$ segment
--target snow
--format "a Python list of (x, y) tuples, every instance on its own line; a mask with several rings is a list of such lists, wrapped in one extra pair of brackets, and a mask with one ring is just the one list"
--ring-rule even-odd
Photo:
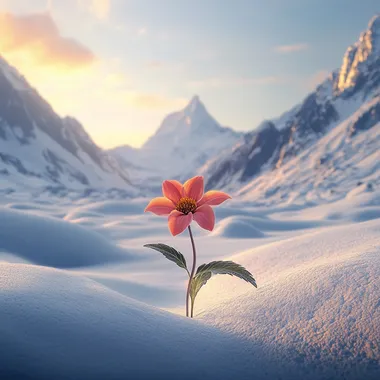
[[(358, 41), (347, 50), (340, 68), (330, 73), (302, 102), (275, 119), (263, 122), (254, 130), (248, 133), (235, 145), (221, 152), (206, 162), (200, 170), (209, 180), (208, 186), (222, 188), (230, 192), (239, 191), (248, 200), (269, 204), (317, 202), (341, 198), (346, 195), (345, 190), (353, 188), (354, 181), (378, 184), (378, 172), (380, 157), (379, 148), (379, 129), (380, 95), (379, 91), (380, 33), (380, 14), (371, 19), (367, 30), (362, 33)], [(260, 134), (271, 123), (278, 132), (265, 142), (264, 135), (259, 145), (255, 136)], [(348, 187), (344, 181), (351, 182)]]
[[(264, 163), (259, 176), (242, 184), (240, 180), (244, 167), (228, 172), (223, 180), (234, 199), (215, 208), (216, 225), (212, 234), (193, 226), (199, 265), (215, 260), (233, 260), (250, 270), (258, 283), (258, 290), (233, 276), (214, 276), (200, 291), (195, 304), (195, 320), (183, 318), (187, 273), (143, 244), (159, 242), (175, 246), (191, 261), (191, 245), (186, 232), (174, 238), (168, 232), (167, 219), (144, 213), (150, 195), (159, 196), (161, 176), (181, 178), (202, 170), (207, 174), (221, 158), (225, 158), (247, 142), (241, 135), (219, 125), (209, 114), (197, 95), (183, 110), (168, 116), (154, 136), (140, 150), (122, 146), (113, 152), (120, 165), (127, 168), (133, 183), (144, 190), (128, 185), (119, 177), (118, 165), (107, 159), (104, 171), (83, 151), (76, 157), (39, 129), (35, 127), (33, 144), (20, 144), (21, 128), (2, 125), (7, 140), (0, 139), (0, 153), (17, 156), (29, 174), (22, 174), (15, 166), (0, 163), (0, 379), (26, 379), (211, 379), (316, 380), (322, 379), (371, 380), (380, 379), (380, 126), (377, 115), (380, 100), (376, 90), (335, 97), (335, 80), (341, 75), (342, 92), (356, 86), (358, 70), (365, 72), (367, 58), (377, 52), (379, 17), (376, 17), (340, 70), (333, 73), (316, 89), (316, 103), (323, 106), (331, 100), (339, 117), (317, 136), (306, 136), (302, 149), (273, 171), (270, 160)], [(46, 189), (46, 161), (44, 156), (47, 147), (64, 160), (62, 182)], [(22, 92), (27, 83), (0, 57), (0, 69), (15, 89)], [(69, 119), (71, 129), (62, 130), (69, 137), (91, 144), (90, 137), (74, 119)], [(299, 104), (273, 122), (281, 132), (300, 108)], [(85, 174), (94, 188), (87, 189), (73, 181), (77, 170)], [(251, 159), (263, 152), (259, 145), (251, 153)]]
[[(380, 326), (379, 298), (380, 286), (379, 278), (380, 272), (380, 226), (378, 221), (320, 231), (298, 237), (279, 243), (245, 252), (233, 258), (257, 274), (257, 281), (261, 286), (257, 292), (245, 288), (234, 280), (217, 278), (200, 295), (198, 302), (205, 310), (200, 314), (202, 322), (215, 324), (224, 331), (270, 346), (282, 356), (301, 363), (309, 363), (309, 369), (320, 373), (321, 378), (348, 378), (363, 379), (379, 377), (379, 366), (380, 352), (379, 348)], [(377, 375), (371, 373), (374, 368)], [(252, 351), (252, 358), (256, 354)]]
[[(322, 137), (309, 147), (277, 169), (265, 172), (240, 188), (239, 192), (246, 200), (269, 204), (288, 204), (296, 202), (302, 204), (308, 202), (317, 204), (328, 201), (343, 199), (347, 193), (363, 183), (367, 184), (372, 183), (374, 187), (380, 186), (379, 171), (380, 153), (379, 149), (380, 139), (380, 124), (378, 123), (370, 129), (361, 131), (356, 136), (351, 136), (351, 128), (360, 116), (380, 102), (377, 97), (361, 105), (356, 112), (352, 113), (357, 101), (356, 97), (342, 104), (336, 104), (343, 121), (339, 121)], [(239, 185), (235, 182), (235, 188)]]
[(95, 188), (117, 187), (124, 189), (132, 194), (136, 193), (136, 189), (126, 183), (118, 176), (111, 172), (105, 172), (99, 167), (86, 155), (82, 155), (82, 160), (78, 160), (75, 156), (71, 154), (42, 131), (35, 129), (35, 141), (31, 144), (20, 145), (17, 139), (11, 137), (4, 141), (0, 139), (0, 147), (1, 153), (16, 157), (21, 163), (26, 170), (34, 175), (26, 175), (19, 172), (15, 166), (7, 165), (0, 161), (0, 169), (4, 168), (9, 172), (8, 177), (14, 188), (18, 186), (38, 189), (49, 184), (49, 175), (47, 168), (50, 164), (45, 160), (46, 147), (63, 161), (61, 165), (63, 172), (60, 176), (61, 185), (65, 186), (70, 189), (83, 189), (84, 185), (73, 180), (74, 175), (79, 172), (85, 173), (90, 185)]
[(195, 321), (183, 318), (186, 273), (157, 253), (142, 247), (146, 243), (161, 242), (175, 246), (190, 260), (190, 242), (186, 234), (173, 238), (169, 235), (166, 219), (142, 213), (148, 199), (112, 200), (77, 199), (24, 195), (13, 193), (1, 197), (0, 220), (0, 303), (3, 312), (0, 317), (0, 345), (5, 348), (0, 361), (0, 378), (87, 378), (96, 379), (149, 378), (182, 379), (204, 377), (223, 379), (318, 379), (322, 378), (375, 379), (380, 375), (379, 329), (380, 319), (379, 289), (380, 285), (380, 193), (363, 188), (350, 193), (345, 198), (327, 204), (265, 207), (236, 198), (228, 204), (216, 208), (217, 224), (213, 234), (194, 228), (199, 264), (218, 259), (231, 259), (247, 267), (260, 285), (257, 290), (242, 281), (228, 276), (216, 276), (200, 291), (195, 308)]
[(154, 181), (159, 182), (165, 177), (185, 178), (196, 173), (198, 169), (209, 159), (221, 151), (235, 144), (240, 138), (242, 134), (222, 126), (210, 115), (198, 96), (194, 96), (186, 107), (180, 111), (167, 115), (154, 135), (150, 137), (140, 149), (132, 149), (128, 146), (122, 146), (109, 151), (125, 165), (137, 166), (140, 170), (131, 172), (137, 177), (144, 175), (153, 178), (153, 172), (159, 178)]
[(0, 318), (0, 343), (3, 348), (0, 363), (0, 377), (6, 379), (22, 378), (35, 379), (123, 379), (127, 378), (142, 379), (179, 379), (193, 379), (199, 374), (211, 378), (215, 373), (223, 374), (223, 378), (244, 375), (244, 367), (248, 365), (246, 355), (241, 356), (243, 350), (239, 339), (197, 322), (190, 323), (183, 318), (144, 305), (85, 278), (54, 269), (22, 264), (0, 264), (0, 300), (3, 311)]
[(0, 68), (1, 72), (3, 72), (7, 79), (17, 91), (31, 91), (31, 89), (25, 80), (19, 72), (13, 67), (8, 64), (0, 55)]
[(134, 194), (137, 190), (127, 181), (126, 175), (112, 157), (106, 155), (91, 139), (79, 122), (72, 118), (68, 117), (61, 119), (17, 71), (0, 56), (1, 92), (10, 96), (3, 98), (0, 119), (0, 178), (8, 182), (11, 188), (19, 188), (39, 189), (49, 186), (56, 186), (69, 189), (83, 189), (87, 187), (100, 189), (119, 188)]
[(120, 248), (114, 245), (95, 232), (86, 229), (80, 225), (66, 222), (62, 220), (50, 217), (49, 218), (33, 213), (23, 213), (19, 211), (4, 208), (0, 208), (0, 250), (6, 251), (19, 256), (30, 262), (36, 263), (40, 265), (44, 265), (63, 268), (70, 267), (85, 266), (99, 264), (104, 264), (108, 262), (126, 260), (131, 256)]
[(368, 69), (366, 66), (374, 61), (376, 65), (376, 60), (380, 54), (380, 14), (374, 16), (370, 21), (367, 30), (362, 33), (358, 41), (353, 45), (348, 48), (345, 54), (339, 76), (337, 86), (337, 90), (341, 93), (355, 86), (361, 74), (366, 74)]
[(228, 238), (257, 238), (265, 236), (263, 232), (262, 232), (253, 225), (248, 218), (240, 217), (232, 217), (234, 216), (226, 218), (218, 224), (213, 232), (213, 236), (218, 236)]

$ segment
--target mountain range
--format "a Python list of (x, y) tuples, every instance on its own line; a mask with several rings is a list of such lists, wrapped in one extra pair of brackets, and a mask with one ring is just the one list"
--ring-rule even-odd
[(52, 108), (22, 76), (0, 56), (0, 189), (11, 189), (15, 185), (34, 188), (119, 189), (135, 192), (143, 186), (158, 187), (163, 178), (184, 179), (199, 172), (205, 176), (208, 188), (220, 188), (235, 192), (255, 202), (278, 202), (311, 201), (316, 198), (339, 196), (359, 186), (371, 189), (379, 184), (380, 139), (379, 135), (380, 101), (380, 16), (376, 15), (370, 22), (367, 29), (360, 36), (359, 40), (347, 49), (341, 67), (335, 70), (300, 103), (276, 119), (263, 121), (256, 129), (243, 134), (221, 125), (211, 116), (198, 96), (194, 96), (185, 108), (166, 117), (154, 135), (139, 149), (125, 145), (106, 151), (97, 146), (79, 122), (71, 117), (60, 118)]
[(69, 117), (60, 118), (51, 107), (14, 67), (10, 66), (1, 56), (0, 58), (0, 189), (12, 189), (16, 184), (22, 187), (39, 188), (114, 188), (133, 189), (131, 185), (126, 172), (118, 165), (117, 161), (96, 145), (84, 128), (76, 119)]
[(366, 182), (371, 189), (380, 182), (378, 173), (380, 156), (380, 15), (376, 15), (370, 22), (367, 30), (361, 34), (359, 40), (347, 49), (341, 67), (333, 72), (311, 93), (299, 104), (276, 120), (269, 120), (262, 123), (260, 127), (245, 135), (238, 144), (207, 162), (201, 170), (208, 180), (208, 187), (227, 188), (238, 191), (249, 199), (263, 202), (273, 198), (279, 201), (294, 202), (296, 198), (303, 198), (303, 201), (348, 191)]

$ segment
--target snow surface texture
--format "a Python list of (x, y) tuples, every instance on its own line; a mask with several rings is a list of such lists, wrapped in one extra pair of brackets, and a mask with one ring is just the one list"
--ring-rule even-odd
[(377, 379), (380, 375), (380, 192), (358, 192), (332, 204), (309, 207), (255, 207), (238, 198), (217, 209), (217, 226), (211, 235), (194, 227), (200, 264), (216, 259), (232, 259), (246, 266), (254, 275), (259, 285), (258, 290), (240, 280), (227, 276), (216, 276), (200, 291), (196, 304), (195, 321), (183, 318), (186, 273), (157, 253), (141, 247), (144, 243), (161, 242), (174, 245), (190, 260), (190, 243), (186, 233), (174, 239), (169, 235), (165, 219), (142, 213), (148, 199), (141, 198), (123, 201), (94, 201), (90, 199), (55, 198), (46, 193), (32, 199), (16, 193), (3, 196), (0, 211), (0, 345), (2, 349), (0, 360), (0, 378), (9, 379), (192, 379), (197, 378), (226, 379)]

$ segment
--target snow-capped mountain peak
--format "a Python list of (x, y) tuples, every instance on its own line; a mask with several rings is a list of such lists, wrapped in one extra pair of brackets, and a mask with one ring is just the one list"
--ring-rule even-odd
[(371, 19), (369, 23), (369, 27), (368, 27), (374, 37), (380, 37), (380, 14), (377, 14)]
[[(357, 42), (348, 48), (344, 56), (342, 66), (330, 74), (312, 93), (308, 94), (302, 102), (272, 122), (266, 122), (255, 130), (245, 135), (241, 143), (222, 153), (207, 162), (201, 170), (207, 179), (207, 188), (223, 188), (232, 192), (244, 186), (242, 193), (247, 194), (247, 198), (271, 203), (275, 197), (277, 202), (314, 199), (318, 197), (341, 196), (352, 189), (356, 184), (369, 183), (372, 187), (380, 185), (377, 169), (379, 160), (380, 96), (380, 14), (371, 19), (367, 29), (360, 36)], [(367, 169), (360, 170), (361, 165)]]
[[(359, 40), (348, 48), (344, 56), (343, 61), (338, 78), (335, 84), (335, 90), (337, 95), (344, 93), (350, 96), (355, 90), (360, 88), (363, 84), (368, 79), (376, 83), (366, 83), (371, 87), (375, 86), (380, 80), (380, 72), (379, 68), (380, 64), (380, 13), (372, 18), (368, 25), (368, 29), (361, 34)], [(371, 78), (367, 78), (370, 72), (373, 77)], [(372, 70), (377, 66), (377, 71)]]
[(198, 113), (202, 113), (207, 112), (207, 111), (199, 96), (198, 95), (194, 95), (193, 97), (185, 108), (183, 112), (188, 115), (190, 115)]
[(223, 131), (224, 129), (209, 113), (204, 105), (198, 96), (194, 96), (190, 101), (187, 106), (181, 110), (168, 115), (164, 120), (154, 135), (144, 144), (144, 148), (154, 149), (157, 145), (157, 140), (160, 138), (168, 138), (168, 134), (172, 134), (171, 139), (177, 137), (195, 133), (204, 133), (207, 131)]
[(111, 151), (117, 158), (139, 166), (143, 166), (153, 169), (157, 172), (165, 170), (165, 176), (171, 176), (177, 178), (196, 173), (198, 168), (214, 155), (228, 147), (235, 144), (243, 134), (234, 131), (229, 128), (221, 126), (210, 114), (198, 96), (196, 94), (182, 110), (173, 113), (165, 117), (155, 134), (148, 139), (141, 149), (134, 152), (134, 158), (130, 153), (130, 151), (122, 147), (116, 148)]

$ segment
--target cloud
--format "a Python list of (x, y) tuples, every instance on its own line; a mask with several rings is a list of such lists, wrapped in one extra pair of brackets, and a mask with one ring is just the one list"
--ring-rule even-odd
[(111, 6), (111, 0), (78, 0), (78, 3), (79, 7), (86, 10), (95, 16), (97, 19), (101, 20), (105, 20), (108, 18)]
[(20, 16), (8, 13), (0, 13), (0, 50), (5, 56), (15, 54), (21, 54), (36, 64), (47, 66), (53, 66), (70, 70), (92, 64), (95, 60), (95, 56), (89, 49), (73, 38), (68, 38), (61, 36), (60, 31), (49, 13), (45, 12)]
[(277, 84), (284, 83), (285, 79), (274, 76), (267, 76), (263, 77), (252, 78), (246, 77), (238, 77), (226, 78), (214, 77), (198, 80), (188, 82), (188, 87), (193, 88), (217, 88), (232, 87), (239, 86), (237, 87), (246, 86), (259, 86)]
[(274, 49), (274, 51), (281, 54), (285, 54), (297, 52), (302, 51), (309, 49), (309, 45), (305, 43), (300, 43), (296, 44), (284, 45), (276, 46)]
[(124, 93), (124, 98), (129, 105), (139, 108), (152, 109), (171, 109), (180, 108), (184, 107), (187, 103), (187, 99), (181, 98), (172, 98), (152, 93), (128, 92)]
[(329, 76), (330, 72), (327, 70), (319, 70), (310, 77), (306, 84), (307, 84), (307, 88), (310, 90), (313, 90), (320, 84)]

